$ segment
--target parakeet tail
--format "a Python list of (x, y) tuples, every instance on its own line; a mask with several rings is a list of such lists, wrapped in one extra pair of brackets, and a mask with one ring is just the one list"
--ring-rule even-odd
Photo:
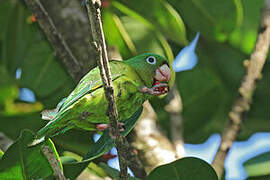
[(52, 120), (56, 115), (58, 111), (58, 109), (54, 109), (52, 110), (45, 110), (41, 112), (42, 118), (44, 120)]
[(51, 124), (49, 122), (46, 126), (38, 131), (35, 139), (30, 145), (29, 143), (29, 146), (33, 146), (37, 145), (41, 143), (45, 140), (50, 137), (53, 137), (59, 134), (65, 133), (67, 131), (73, 128), (73, 126), (71, 125), (66, 126), (60, 129), (58, 128), (54, 128), (50, 126), (47, 125)]

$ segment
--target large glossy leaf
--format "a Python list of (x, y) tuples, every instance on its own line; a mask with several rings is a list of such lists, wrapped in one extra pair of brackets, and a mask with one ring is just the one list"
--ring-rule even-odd
[(200, 40), (197, 52), (199, 59), (198, 65), (193, 70), (185, 72), (178, 73), (176, 78), (178, 87), (183, 101), (183, 112), (185, 132), (184, 132), (185, 140), (190, 143), (201, 143), (207, 139), (213, 132), (221, 132), (223, 129), (232, 103), (237, 94), (237, 88), (239, 87), (241, 79), (244, 73), (244, 69), (241, 62), (247, 57), (237, 50), (225, 45)]
[(218, 178), (213, 168), (206, 162), (200, 159), (192, 157), (186, 157), (188, 158), (184, 158), (180, 159), (168, 164), (162, 165), (156, 168), (148, 175), (147, 180), (173, 180), (171, 179), (178, 180), (218, 180)]
[(243, 14), (242, 5), (240, 0), (225, 0), (227, 1), (219, 0), (169, 0), (180, 13), (186, 25), (196, 32), (201, 32), (202, 35), (212, 39), (217, 39), (215, 40), (223, 41), (227, 39), (229, 34), (237, 27), (242, 24), (242, 20)]
[(270, 152), (266, 152), (266, 153), (261, 154), (252, 158), (248, 160), (243, 164), (246, 171), (248, 175), (248, 176), (252, 177), (257, 176), (261, 176), (270, 175)]
[(149, 0), (129, 1), (119, 0), (121, 1), (113, 1), (111, 6), (113, 6), (125, 14), (142, 23), (143, 23), (153, 30), (160, 31), (167, 37), (171, 40), (181, 45), (186, 45), (187, 43), (185, 26), (179, 14), (167, 1), (163, 0), (157, 0), (153, 1)]
[[(45, 142), (34, 147), (28, 147), (28, 145), (34, 138), (34, 134), (27, 130), (24, 130), (17, 141), (9, 147), (9, 148), (5, 153), (0, 161), (0, 179), (35, 179), (46, 178), (53, 174), (53, 171), (50, 165), (46, 156), (42, 153), (41, 146), (44, 145), (49, 146), (56, 158), (60, 163), (59, 159), (58, 154), (55, 149), (53, 143), (49, 140)], [(60, 167), (63, 166), (59, 163)]]
[[(66, 177), (71, 178), (75, 178), (88, 166), (89, 162), (90, 161), (102, 155), (107, 152), (115, 146), (115, 144), (114, 140), (110, 137), (109, 133), (109, 129), (107, 129), (96, 143), (92, 146), (90, 148), (87, 154), (83, 157), (82, 161), (73, 163), (70, 163), (64, 164), (64, 170)], [(134, 126), (142, 112), (142, 106), (138, 111), (133, 114), (130, 118), (124, 121), (125, 126), (125, 130), (122, 134), (125, 136), (132, 130)]]

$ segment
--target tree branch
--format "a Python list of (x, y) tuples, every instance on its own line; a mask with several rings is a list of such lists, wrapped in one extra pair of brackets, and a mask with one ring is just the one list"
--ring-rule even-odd
[(244, 61), (244, 65), (246, 68), (246, 73), (242, 81), (241, 85), (239, 89), (239, 96), (236, 100), (229, 114), (229, 117), (227, 125), (224, 130), (222, 137), (221, 143), (212, 164), (217, 173), (220, 179), (222, 175), (224, 170), (224, 162), (228, 152), (230, 149), (233, 143), (236, 139), (239, 133), (241, 124), (243, 120), (243, 114), (249, 110), (250, 105), (252, 102), (252, 97), (254, 93), (256, 86), (257, 81), (262, 77), (261, 73), (266, 60), (266, 57), (268, 52), (270, 41), (270, 0), (265, 0), (265, 6), (262, 12), (260, 32), (259, 32), (255, 48), (249, 60)]
[[(136, 148), (135, 150), (134, 147), (129, 144), (127, 140), (125, 140), (126, 149), (129, 150), (125, 153), (126, 155), (126, 159), (128, 162), (129, 166), (133, 173), (134, 173), (135, 177), (137, 177), (143, 180), (146, 178), (146, 173), (143, 165), (141, 161), (135, 152), (136, 152)], [(109, 47), (108, 50), (108, 55), (109, 59), (112, 59), (122, 61), (122, 58), (117, 48), (115, 47)]]
[(120, 179), (127, 180), (128, 178), (127, 170), (128, 162), (125, 158), (125, 153), (128, 153), (128, 148), (126, 148), (128, 143), (124, 137), (123, 137), (119, 131), (118, 120), (118, 115), (115, 98), (114, 96), (114, 92), (109, 65), (106, 47), (104, 35), (102, 27), (101, 16), (100, 8), (101, 4), (100, 0), (87, 0), (86, 5), (89, 19), (91, 26), (93, 38), (93, 42), (96, 50), (97, 56), (97, 62), (99, 67), (100, 73), (104, 86), (105, 95), (108, 102), (108, 111), (110, 122), (111, 130), (110, 128), (111, 133), (115, 138), (116, 147), (118, 152), (119, 161), (120, 167)]
[(183, 158), (185, 155), (184, 145), (183, 132), (183, 118), (181, 114), (182, 110), (182, 103), (180, 95), (177, 89), (176, 88), (176, 83), (172, 88), (167, 97), (168, 104), (165, 106), (165, 110), (170, 113), (170, 125), (172, 140), (175, 150), (177, 159), (178, 158)]
[(52, 151), (48, 146), (44, 145), (42, 145), (41, 149), (43, 153), (47, 158), (54, 172), (54, 175), (56, 179), (61, 180), (66, 180), (65, 176), (64, 176), (62, 171), (56, 158), (55, 157), (55, 156)]
[(138, 150), (139, 157), (143, 160), (146, 171), (149, 172), (158, 166), (164, 164), (169, 163), (176, 160), (176, 154), (173, 145), (165, 135), (161, 132), (156, 123), (156, 118), (157, 120), (156, 114), (148, 100), (143, 105), (144, 107), (143, 112), (134, 129), (133, 134), (130, 135), (133, 141), (132, 145)]
[(43, 30), (49, 40), (53, 46), (57, 55), (62, 61), (62, 63), (66, 66), (67, 70), (71, 76), (75, 79), (76, 82), (79, 81), (84, 74), (83, 73), (82, 67), (77, 59), (76, 59), (71, 51), (67, 45), (61, 34), (60, 34), (55, 26), (55, 25), (51, 18), (49, 17), (47, 12), (42, 5), (39, 0), (25, 0), (26, 3), (29, 8), (35, 16), (37, 19), (39, 24)]

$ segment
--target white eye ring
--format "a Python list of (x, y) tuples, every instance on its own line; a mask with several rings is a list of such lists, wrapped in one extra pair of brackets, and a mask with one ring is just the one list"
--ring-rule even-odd
[(156, 58), (154, 56), (150, 56), (146, 58), (146, 62), (153, 65), (154, 64), (156, 64)]

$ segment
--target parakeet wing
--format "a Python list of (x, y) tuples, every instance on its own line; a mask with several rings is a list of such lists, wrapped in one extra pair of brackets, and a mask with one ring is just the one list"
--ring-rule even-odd
[[(48, 119), (46, 117), (50, 117), (51, 120), (59, 119), (57, 118), (61, 116), (61, 114), (64, 112), (74, 103), (86, 94), (99, 88), (103, 86), (102, 80), (100, 77), (99, 69), (96, 67), (87, 74), (82, 78), (77, 86), (69, 96), (61, 101), (58, 105), (56, 109), (52, 110), (46, 110), (42, 112), (42, 117), (45, 117), (44, 119)], [(118, 78), (123, 75), (123, 71), (120, 71), (112, 73), (112, 80), (114, 80)], [(109, 64), (111, 64), (111, 68), (115, 68), (116, 64), (121, 63), (118, 61), (113, 61)]]
[[(73, 125), (68, 123), (68, 119), (64, 118), (67, 113), (72, 109), (68, 108), (70, 107), (81, 98), (88, 93), (89, 93), (103, 86), (102, 79), (100, 78), (99, 69), (95, 68), (92, 70), (87, 74), (83, 77), (77, 86), (69, 96), (61, 101), (54, 110), (46, 110), (42, 112), (42, 117), (45, 119), (50, 119), (51, 121), (37, 133), (37, 139), (41, 138), (45, 136), (53, 136), (58, 134), (64, 132), (73, 127)], [(123, 71), (113, 71), (112, 76), (111, 76), (113, 81), (122, 76), (126, 69), (127, 68), (123, 68)], [(122, 65), (122, 63), (118, 61), (119, 62), (110, 62), (112, 70), (116, 68), (116, 66)], [(39, 140), (36, 141), (39, 142)]]

